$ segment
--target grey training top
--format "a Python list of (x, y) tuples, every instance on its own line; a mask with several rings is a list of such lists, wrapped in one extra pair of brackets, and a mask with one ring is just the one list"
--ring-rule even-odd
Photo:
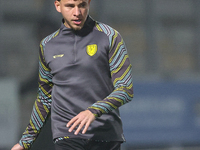
[[(25, 147), (30, 147), (37, 136), (51, 109), (52, 130), (54, 139), (61, 137), (90, 139), (108, 141), (124, 141), (121, 118), (120, 117), (118, 107), (132, 100), (133, 96), (133, 91), (131, 70), (131, 66), (125, 45), (119, 33), (109, 26), (95, 21), (88, 16), (84, 26), (81, 30), (77, 31), (68, 28), (62, 23), (61, 28), (41, 41), (39, 56), (39, 85), (38, 96), (34, 106), (30, 123), (23, 135), (20, 144)], [(74, 132), (68, 132), (67, 123), (80, 112), (87, 109), (89, 110), (96, 116), (96, 120), (90, 125), (86, 134), (79, 133), (78, 135), (74, 135)]]

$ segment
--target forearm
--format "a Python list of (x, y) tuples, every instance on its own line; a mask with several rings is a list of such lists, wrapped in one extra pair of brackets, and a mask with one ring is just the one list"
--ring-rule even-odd
[(133, 97), (133, 87), (132, 82), (130, 86), (124, 86), (126, 87), (120, 86), (122, 87), (117, 88), (107, 97), (103, 100), (95, 103), (87, 109), (90, 110), (96, 117), (100, 117), (103, 114), (108, 113), (115, 109), (116, 109), (125, 104), (131, 101)]
[(41, 100), (37, 99), (34, 104), (32, 112), (30, 121), (19, 142), (20, 145), (26, 149), (29, 149), (39, 134), (41, 129), (43, 126), (47, 118), (50, 113), (50, 107), (41, 102)]

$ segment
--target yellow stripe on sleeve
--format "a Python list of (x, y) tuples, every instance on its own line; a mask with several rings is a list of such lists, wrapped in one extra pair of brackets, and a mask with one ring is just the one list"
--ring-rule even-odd
[(34, 132), (37, 133), (37, 131), (32, 121), (33, 120), (30, 120), (30, 124)]
[(99, 31), (103, 32), (99, 25), (98, 24), (97, 22), (96, 25), (96, 26)]
[(117, 73), (121, 68), (124, 64), (126, 60), (128, 57), (128, 55), (126, 55), (123, 59), (119, 67), (115, 70), (114, 69), (111, 73), (111, 77), (114, 73)]
[(49, 113), (49, 109), (44, 105), (43, 106), (44, 108), (47, 113)]
[(103, 113), (107, 113), (102, 109), (97, 107), (90, 106), (92, 107), (88, 107), (94, 109), (99, 110)]
[(119, 42), (115, 51), (111, 58), (109, 59), (109, 63), (111, 63), (114, 57), (118, 51), (119, 47), (123, 44), (123, 40), (120, 41), (122, 42)]
[(124, 101), (118, 98), (114, 97), (106, 97), (109, 99), (113, 99), (121, 103), (122, 106), (124, 103)]
[(118, 32), (115, 30), (114, 29), (115, 33), (112, 40), (111, 45), (111, 47), (110, 52), (114, 44), (114, 42), (118, 35)]
[(113, 85), (115, 85), (117, 81), (122, 80), (127, 74), (130, 70), (131, 68), (131, 63), (129, 66), (121, 77), (115, 79), (113, 83)]
[(43, 123), (45, 120), (42, 115), (38, 107), (37, 102), (35, 102), (35, 107), (37, 112), (40, 117), (40, 118), (42, 121)]

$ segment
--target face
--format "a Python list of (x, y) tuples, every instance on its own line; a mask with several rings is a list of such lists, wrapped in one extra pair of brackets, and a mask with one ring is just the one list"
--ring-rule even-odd
[(61, 0), (59, 1), (55, 1), (55, 6), (57, 11), (61, 13), (63, 17), (65, 22), (65, 26), (69, 28), (71, 28), (75, 30), (80, 30), (83, 26), (87, 18), (89, 12), (90, 2), (92, 0)]

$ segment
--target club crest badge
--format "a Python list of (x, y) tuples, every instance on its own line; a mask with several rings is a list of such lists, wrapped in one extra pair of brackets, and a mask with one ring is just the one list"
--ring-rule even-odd
[(86, 50), (88, 55), (91, 56), (95, 55), (97, 51), (97, 45), (95, 44), (91, 44), (93, 45), (88, 45)]

